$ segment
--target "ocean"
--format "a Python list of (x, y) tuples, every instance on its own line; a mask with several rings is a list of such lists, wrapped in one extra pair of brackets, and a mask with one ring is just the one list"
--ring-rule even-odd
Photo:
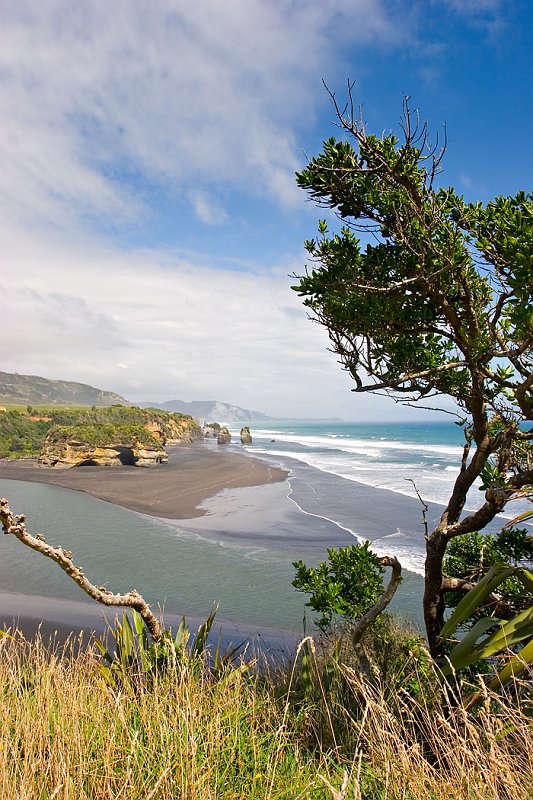
[[(268, 458), (274, 464), (290, 469), (290, 498), (305, 513), (322, 515), (348, 530), (355, 538), (375, 541), (375, 550), (398, 556), (406, 568), (423, 576), (424, 541), (421, 535), (422, 507), (416, 493), (433, 507), (432, 522), (440, 511), (434, 504), (444, 505), (449, 497), (460, 462), (464, 440), (462, 429), (449, 420), (434, 423), (348, 423), (344, 422), (286, 423), (269, 425), (253, 430), (253, 444), (245, 447), (252, 454)], [(417, 500), (419, 511), (406, 527), (399, 523), (391, 533), (389, 524), (382, 537), (369, 530), (367, 518), (362, 524), (352, 502), (353, 482)], [(468, 504), (472, 509), (483, 496), (474, 488)], [(377, 524), (383, 524), (382, 511), (375, 509)], [(239, 433), (235, 428), (232, 433), (236, 439)]]
[[(394, 611), (420, 623), (424, 546), (424, 521), (419, 494), (428, 505), (426, 516), (429, 526), (437, 521), (458, 469), (462, 450), (462, 432), (450, 419), (439, 423), (310, 423), (276, 422), (251, 426), (253, 443), (244, 447), (239, 440), (239, 426), (229, 425), (233, 438), (230, 449), (264, 459), (289, 471), (288, 481), (264, 486), (225, 490), (204, 502), (205, 515), (194, 520), (170, 521), (141, 515), (77, 492), (53, 486), (0, 479), (0, 496), (8, 497), (14, 511), (26, 513), (31, 531), (42, 530), (49, 542), (70, 548), (90, 579), (119, 592), (136, 587), (150, 603), (160, 604), (167, 613), (206, 617), (214, 600), (220, 603), (219, 618), (235, 624), (301, 631), (306, 598), (290, 586), (295, 573), (291, 562), (301, 558), (309, 564), (325, 559), (327, 546), (342, 546), (368, 538), (376, 552), (398, 556), (406, 577), (394, 601)], [(12, 537), (3, 537), (0, 552), (0, 591), (22, 594), (45, 598), (80, 599), (80, 590), (52, 563), (25, 548)], [(484, 498), (475, 487), (467, 504), (473, 508)]]

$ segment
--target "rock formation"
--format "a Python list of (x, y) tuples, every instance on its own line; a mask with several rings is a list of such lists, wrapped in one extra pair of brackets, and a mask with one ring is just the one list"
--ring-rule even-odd
[(58, 467), (66, 468), (76, 466), (136, 466), (143, 467), (166, 463), (168, 458), (161, 442), (143, 426), (111, 425), (75, 425), (71, 426), (54, 426), (46, 437), (38, 461), (41, 466)]
[(182, 419), (178, 419), (170, 418), (162, 420), (152, 420), (144, 424), (144, 427), (151, 433), (153, 437), (163, 445), (171, 446), (190, 443), (197, 439), (202, 437), (202, 431), (198, 425), (189, 416)]
[(51, 467), (66, 468), (77, 466), (123, 466), (128, 465), (140, 467), (147, 467), (168, 462), (168, 457), (162, 447), (155, 446), (152, 448), (140, 443), (136, 446), (128, 446), (119, 444), (102, 446), (89, 445), (83, 442), (73, 441), (52, 443), (44, 445), (38, 460), (39, 465)]
[(49, 407), (37, 414), (30, 406), (26, 411), (13, 411), (0, 413), (0, 453), (2, 457), (15, 458), (39, 456), (41, 465), (73, 466), (80, 463), (109, 465), (120, 464), (148, 465), (167, 461), (164, 446), (188, 444), (202, 437), (202, 429), (191, 416), (152, 409), (143, 409), (115, 405), (110, 407), (75, 408)]
[(252, 442), (252, 438), (249, 427), (245, 426), (241, 429), (240, 433), (240, 437), (242, 445), (243, 444), (251, 444)]
[(204, 438), (217, 438), (220, 432), (221, 426), (217, 423), (206, 423), (203, 428), (203, 432)]
[(225, 427), (221, 427), (220, 431), (217, 438), (218, 444), (227, 444), (231, 442), (231, 435), (229, 432), (228, 428), (224, 426)]

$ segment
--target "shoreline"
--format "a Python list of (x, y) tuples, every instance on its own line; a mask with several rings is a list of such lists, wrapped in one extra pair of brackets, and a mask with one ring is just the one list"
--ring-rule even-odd
[[(283, 484), (290, 473), (242, 452), (229, 452), (215, 443), (201, 441), (168, 448), (169, 463), (152, 468), (118, 467), (92, 467), (57, 469), (37, 466), (36, 459), (0, 460), (0, 480), (55, 486), (88, 495), (117, 507), (175, 524), (211, 516), (211, 511), (201, 505), (225, 490), (265, 487)], [(69, 634), (77, 635), (81, 632), (102, 634), (105, 627), (104, 618), (113, 619), (122, 609), (102, 606), (81, 595), (79, 601), (0, 588), (0, 630), (13, 626), (31, 638), (40, 631), (44, 638), (65, 641)], [(262, 650), (285, 651), (292, 648), (297, 637), (288, 631), (269, 627), (234, 623), (223, 618), (223, 613), (215, 626), (218, 637), (226, 644), (236, 640), (262, 641)], [(165, 613), (165, 622), (177, 628), (182, 616)], [(204, 620), (194, 614), (186, 615), (192, 631)], [(26, 513), (27, 509), (17, 507), (10, 501), (13, 513)]]
[[(29, 641), (39, 635), (45, 644), (54, 648), (61, 647), (69, 640), (80, 647), (88, 647), (95, 635), (105, 641), (110, 627), (116, 619), (120, 619), (127, 608), (104, 606), (89, 600), (72, 600), (0, 591), (0, 631), (5, 631), (9, 636), (20, 632)], [(274, 663), (291, 657), (301, 638), (300, 633), (264, 626), (260, 628), (243, 623), (236, 624), (218, 615), (208, 637), (208, 643), (223, 650), (242, 642), (250, 643), (249, 656), (260, 655)], [(172, 613), (162, 613), (160, 609), (154, 608), (154, 613), (166, 627), (176, 632), (184, 616)], [(205, 618), (193, 614), (185, 616), (192, 638)]]
[(162, 519), (185, 520), (203, 516), (208, 512), (198, 506), (223, 490), (264, 485), (287, 480), (288, 472), (244, 453), (228, 452), (218, 445), (211, 445), (206, 442), (197, 442), (168, 448), (169, 463), (149, 468), (127, 467), (84, 467), (61, 469), (38, 466), (36, 459), (0, 461), (0, 479), (35, 482), (79, 491), (130, 510)]
[[(156, 547), (164, 546), (164, 572), (171, 572), (170, 585), (163, 587), (159, 575), (156, 595), (148, 596), (151, 577), (159, 568), (154, 566), (135, 581), (148, 601), (162, 600), (172, 613), (185, 612), (192, 624), (197, 615), (196, 595), (222, 601), (220, 623), (229, 633), (237, 627), (248, 635), (277, 632), (300, 629), (299, 616), (290, 623), (259, 620), (262, 614), (247, 605), (251, 599), (257, 604), (266, 600), (257, 600), (258, 579), (262, 583), (261, 562), (278, 564), (269, 574), (267, 594), (296, 598), (290, 586), (293, 560), (300, 558), (313, 562), (325, 559), (327, 547), (341, 547), (358, 541), (349, 530), (323, 515), (305, 512), (289, 496), (287, 484), (291, 473), (243, 451), (226, 450), (213, 443), (200, 442), (169, 449), (169, 464), (151, 469), (86, 467), (81, 469), (59, 470), (38, 467), (31, 461), (0, 463), (0, 479), (21, 483), (18, 502), (11, 502), (14, 513), (24, 513), (31, 509), (24, 505), (23, 483), (50, 485), (93, 497), (115, 506), (172, 525), (164, 526)], [(40, 590), (29, 569), (24, 580), (7, 580), (0, 597), (1, 621), (11, 621), (16, 615), (21, 626), (34, 631), (41, 619), (47, 630), (61, 628), (92, 630), (94, 624), (85, 617), (85, 610), (76, 602), (69, 604), (67, 618), (63, 616), (61, 594), (39, 601)], [(359, 536), (375, 525), (376, 506), (389, 518), (395, 517), (386, 511), (400, 499), (389, 492), (353, 483), (353, 512), (364, 524), (356, 531)], [(195, 577), (181, 576), (183, 598), (173, 603), (175, 578), (172, 565), (178, 541), (182, 557), (195, 566)], [(145, 562), (144, 535), (132, 542), (133, 552), (143, 554), (141, 561)], [(23, 595), (18, 587), (29, 581), (36, 594)], [(190, 606), (183, 580), (191, 584), (193, 602)], [(107, 551), (106, 542), (97, 537), (95, 546), (103, 553)], [(9, 593), (28, 598), (23, 603), (9, 599)], [(102, 614), (102, 607), (95, 604), (93, 619)], [(39, 523), (45, 534), (55, 528)], [(402, 506), (415, 502), (403, 497)], [(305, 472), (316, 470), (305, 466)]]

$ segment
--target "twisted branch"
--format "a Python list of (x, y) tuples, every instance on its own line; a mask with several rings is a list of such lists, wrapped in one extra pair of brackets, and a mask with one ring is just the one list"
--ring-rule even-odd
[(363, 616), (356, 622), (351, 631), (352, 645), (356, 646), (369, 626), (385, 609), (391, 601), (402, 579), (401, 574), (401, 565), (396, 557), (388, 556), (378, 558), (379, 564), (384, 567), (391, 567), (392, 571), (389, 583), (375, 605)]
[(11, 512), (7, 499), (0, 499), (0, 520), (4, 534), (12, 534), (25, 545), (49, 558), (59, 565), (62, 570), (73, 579), (84, 592), (93, 599), (106, 606), (129, 607), (136, 610), (145, 622), (153, 641), (159, 641), (162, 636), (162, 629), (161, 625), (142, 596), (134, 589), (126, 594), (114, 594), (105, 587), (95, 587), (84, 574), (82, 569), (73, 563), (71, 551), (65, 550), (60, 546), (54, 547), (48, 544), (42, 534), (31, 535), (26, 528), (25, 515), (15, 515)]

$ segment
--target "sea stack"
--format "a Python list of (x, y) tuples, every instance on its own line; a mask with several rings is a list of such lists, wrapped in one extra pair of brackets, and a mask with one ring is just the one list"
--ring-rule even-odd
[(240, 437), (242, 445), (243, 444), (251, 444), (252, 442), (252, 438), (249, 427), (245, 426), (241, 429), (240, 433)]
[(220, 432), (220, 425), (217, 423), (205, 423), (203, 427), (203, 432), (204, 438), (217, 438)]
[(229, 432), (228, 428), (224, 426), (225, 427), (221, 427), (220, 431), (217, 438), (218, 444), (227, 444), (231, 442), (231, 435)]

